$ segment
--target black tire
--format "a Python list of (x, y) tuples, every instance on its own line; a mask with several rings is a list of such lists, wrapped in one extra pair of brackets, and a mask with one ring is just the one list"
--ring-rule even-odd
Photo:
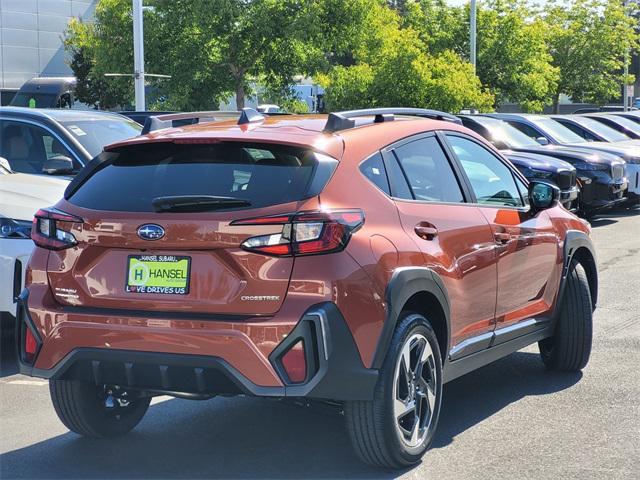
[(574, 261), (570, 266), (561, 307), (560, 314), (558, 318), (554, 335), (539, 342), (539, 346), (541, 357), (547, 369), (554, 371), (579, 371), (587, 365), (590, 355), (592, 344), (592, 319), (593, 309), (587, 276), (582, 266)]
[(49, 384), (51, 397), (56, 413), (64, 425), (70, 430), (83, 436), (97, 438), (120, 436), (132, 430), (140, 421), (149, 407), (150, 397), (142, 397), (132, 398), (127, 406), (121, 406), (119, 402), (114, 408), (105, 408), (105, 399), (107, 394), (105, 388), (86, 382), (67, 380), (50, 380)]
[[(344, 408), (347, 427), (352, 444), (359, 458), (364, 462), (374, 466), (393, 469), (408, 467), (418, 462), (431, 445), (437, 426), (440, 411), (442, 394), (442, 361), (437, 338), (429, 322), (424, 316), (414, 313), (405, 313), (401, 319), (392, 339), (387, 355), (380, 372), (373, 401), (354, 401), (346, 402)], [(397, 429), (393, 405), (394, 401), (394, 385), (397, 363), (403, 347), (408, 339), (415, 338), (416, 333), (425, 337), (429, 344), (435, 365), (431, 376), (435, 401), (429, 423), (426, 427), (425, 437), (417, 447), (409, 448), (404, 444)]]

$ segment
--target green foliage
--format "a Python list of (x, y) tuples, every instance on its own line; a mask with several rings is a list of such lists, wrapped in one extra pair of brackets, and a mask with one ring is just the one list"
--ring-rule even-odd
[(65, 39), (65, 46), (72, 54), (70, 66), (77, 80), (76, 97), (83, 102), (101, 109), (110, 109), (128, 103), (129, 98), (132, 94), (132, 87), (126, 79), (104, 77), (104, 73), (120, 73), (119, 67), (115, 66), (116, 70), (110, 70), (111, 64), (104, 61), (104, 53), (100, 51), (98, 38), (101, 33), (97, 29), (95, 24), (86, 24), (76, 19), (72, 19), (68, 27)]
[(638, 48), (638, 37), (634, 29), (638, 21), (625, 15), (623, 4), (614, 0), (573, 0), (569, 3), (551, 3), (546, 10), (549, 49), (553, 58), (553, 65), (559, 69), (560, 75), (553, 101), (556, 106), (561, 92), (571, 96), (574, 101), (583, 101), (602, 104), (619, 95), (623, 63), (627, 50)]
[(336, 67), (324, 80), (326, 101), (328, 110), (337, 110), (370, 107), (384, 107), (397, 106), (430, 108), (456, 112), (464, 108), (474, 108), (484, 112), (490, 110), (494, 99), (488, 92), (482, 91), (481, 86), (470, 65), (461, 61), (452, 51), (436, 56), (420, 53), (413, 58), (409, 55), (395, 55), (385, 59), (381, 64), (374, 66), (363, 64), (347, 67)]
[(309, 109), (308, 105), (305, 101), (295, 98), (290, 98), (284, 100), (280, 105), (284, 111), (289, 113), (300, 114), (309, 113)]
[(418, 33), (410, 27), (401, 28), (398, 16), (389, 15), (378, 31), (378, 36), (371, 36), (364, 44), (356, 59), (361, 61), (355, 65), (335, 67), (329, 74), (322, 78), (328, 110), (374, 107), (398, 106), (432, 108), (451, 111), (458, 111), (463, 108), (475, 108), (483, 111), (491, 108), (493, 97), (483, 90), (470, 65), (453, 52), (449, 50), (433, 55), (426, 51)]
[(342, 66), (337, 66), (333, 68), (329, 75), (319, 77), (318, 79), (325, 89), (325, 97), (326, 107), (328, 111), (343, 110), (348, 110), (374, 106), (376, 103), (372, 93), (372, 88), (374, 80), (374, 72), (372, 67), (367, 64), (360, 64), (348, 67)]
[[(145, 0), (145, 72), (172, 75), (170, 80), (147, 79), (161, 100), (152, 106), (165, 109), (188, 110), (215, 109), (220, 102), (235, 94), (239, 109), (257, 84), (268, 92), (274, 102), (295, 112), (303, 108), (288, 91), (296, 76), (312, 76), (326, 88), (326, 102), (330, 109), (382, 106), (421, 106), (456, 111), (462, 108), (492, 109), (506, 102), (519, 102), (526, 111), (539, 111), (565, 92), (577, 100), (605, 102), (618, 93), (624, 52), (637, 47), (637, 34), (618, 0), (572, 0), (548, 6), (544, 11), (536, 11), (520, 0), (486, 0), (478, 5), (478, 36), (477, 73), (469, 66), (469, 6), (451, 7), (446, 0)], [(72, 58), (71, 66), (78, 80), (78, 96), (83, 101), (106, 109), (134, 102), (132, 78), (106, 78), (104, 73), (132, 73), (133, 65), (131, 0), (98, 0), (94, 24), (71, 20), (64, 43)]]
[[(507, 101), (518, 102), (528, 111), (541, 111), (545, 104), (549, 103), (557, 82), (558, 72), (550, 63), (551, 59), (546, 46), (544, 25), (539, 19), (533, 18), (533, 11), (520, 0), (490, 0), (478, 4), (477, 15), (477, 73), (482, 83), (495, 97), (496, 108)], [(469, 7), (451, 7), (443, 0), (422, 0), (411, 5), (403, 22), (419, 31), (421, 39), (432, 53), (454, 51), (464, 58), (469, 59)]]

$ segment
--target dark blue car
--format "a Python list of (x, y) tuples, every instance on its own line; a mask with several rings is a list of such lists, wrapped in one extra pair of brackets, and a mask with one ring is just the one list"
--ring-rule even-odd
[[(571, 164), (577, 171), (578, 199), (573, 206), (584, 216), (589, 217), (602, 210), (624, 202), (627, 183), (624, 173), (625, 163), (618, 156), (599, 151), (592, 151), (572, 146), (548, 145), (544, 146), (517, 127), (530, 128), (529, 125), (506, 121), (496, 118), (497, 114), (491, 116), (479, 115), (460, 115), (465, 126), (473, 130), (491, 142), (500, 150), (517, 152), (528, 157), (532, 154), (551, 158)], [(531, 118), (526, 116), (504, 114), (509, 118)], [(550, 124), (557, 125), (559, 129), (566, 130), (563, 126), (548, 118)]]

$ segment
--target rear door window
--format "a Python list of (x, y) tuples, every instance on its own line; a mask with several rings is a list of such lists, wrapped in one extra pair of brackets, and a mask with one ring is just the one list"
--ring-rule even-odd
[(378, 152), (363, 162), (360, 166), (360, 170), (371, 182), (388, 195), (391, 195), (386, 172), (385, 169), (382, 155)]
[(394, 149), (395, 155), (401, 167), (414, 199), (423, 201), (440, 202), (464, 202), (464, 197), (452, 168), (437, 139), (433, 136), (413, 141), (402, 145)]
[(531, 138), (537, 138), (542, 136), (542, 134), (530, 126), (520, 122), (516, 121), (506, 120), (506, 122), (523, 133)]
[(98, 210), (145, 212), (155, 211), (152, 203), (155, 198), (170, 196), (206, 196), (229, 197), (248, 201), (246, 206), (229, 208), (256, 208), (302, 200), (319, 193), (326, 183), (337, 164), (336, 160), (310, 150), (279, 145), (259, 145), (228, 142), (206, 145), (190, 145), (161, 142), (123, 147), (120, 151), (103, 153), (89, 165), (90, 172), (84, 175), (81, 181), (71, 185), (68, 200), (77, 206)]

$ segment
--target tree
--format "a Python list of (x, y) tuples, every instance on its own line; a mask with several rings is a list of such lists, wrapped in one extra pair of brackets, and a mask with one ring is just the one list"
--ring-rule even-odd
[[(314, 4), (311, 0), (263, 0), (257, 1), (235, 0), (150, 0), (145, 3), (152, 9), (145, 11), (145, 71), (171, 75), (171, 79), (158, 85), (169, 94), (163, 107), (181, 109), (210, 109), (231, 93), (235, 94), (238, 108), (243, 108), (245, 95), (251, 93), (252, 83), (257, 79), (266, 84), (283, 88), (292, 83), (292, 76), (305, 71), (311, 54), (317, 55), (317, 50), (307, 48), (309, 36), (304, 27)], [(97, 6), (94, 25), (84, 25), (74, 20), (68, 29), (65, 45), (74, 58), (82, 53), (91, 66), (90, 71), (77, 73), (95, 79), (107, 72), (129, 73), (133, 71), (133, 59), (131, 2), (127, 0), (100, 0)], [(133, 92), (131, 79), (108, 79), (123, 92), (122, 98), (131, 98)], [(92, 86), (87, 83), (87, 88), (97, 94), (98, 83), (94, 82)]]
[(622, 69), (626, 51), (638, 47), (638, 36), (634, 29), (635, 20), (625, 15), (623, 4), (616, 0), (572, 0), (570, 4), (560, 3), (551, 3), (546, 11), (546, 22), (548, 26), (548, 42), (554, 65), (559, 69), (559, 79), (553, 97), (554, 112), (558, 112), (560, 95), (564, 93), (572, 97), (573, 101), (584, 101), (602, 104), (619, 95), (620, 84), (623, 82)]
[(77, 81), (75, 93), (78, 100), (96, 108), (109, 109), (128, 103), (131, 88), (126, 79), (111, 78), (107, 79), (103, 74), (110, 72), (121, 72), (120, 68), (116, 66), (114, 70), (110, 70), (108, 65), (102, 61), (99, 65), (96, 56), (99, 51), (98, 33), (94, 24), (84, 23), (77, 19), (72, 19), (68, 27), (65, 38), (65, 47), (72, 55), (70, 66)]
[[(485, 88), (494, 94), (496, 107), (508, 101), (520, 103), (525, 111), (541, 111), (545, 104), (549, 103), (557, 82), (558, 72), (552, 65), (545, 40), (545, 27), (543, 22), (533, 16), (531, 8), (520, 0), (489, 0), (477, 6), (477, 74)], [(469, 59), (469, 7), (451, 7), (443, 0), (422, 0), (412, 5), (404, 19), (404, 23), (417, 30), (430, 52), (434, 54), (449, 50), (457, 53), (465, 59)]]
[(323, 80), (325, 87), (325, 98), (329, 109), (398, 106), (433, 108), (451, 111), (458, 111), (463, 108), (490, 109), (494, 98), (483, 90), (470, 65), (453, 52), (448, 50), (435, 55), (426, 52), (417, 32), (410, 27), (400, 28), (400, 20), (395, 14), (387, 19), (374, 37), (365, 42), (366, 46), (356, 58), (356, 65), (335, 67)]

